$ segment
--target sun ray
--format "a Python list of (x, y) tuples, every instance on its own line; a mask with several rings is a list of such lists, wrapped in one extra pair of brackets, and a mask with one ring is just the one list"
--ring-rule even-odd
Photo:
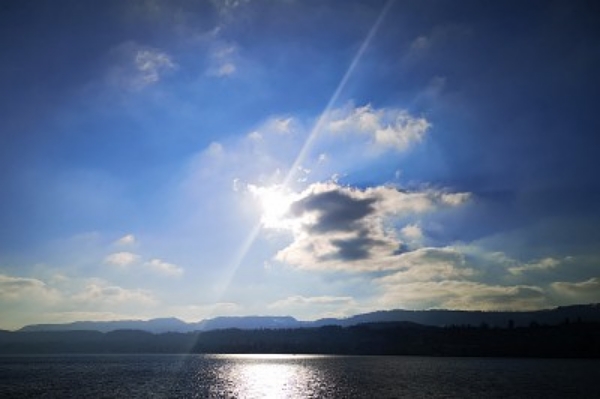
[[(294, 161), (282, 185), (282, 189), (287, 189), (295, 177), (299, 169), (313, 145), (326, 119), (329, 112), (338, 101), (339, 97), (367, 49), (385, 17), (395, 0), (388, 0), (382, 9), (380, 13), (350, 64), (325, 107), (310, 132)], [(259, 221), (250, 231), (236, 255), (226, 270), (219, 294), (220, 299), (224, 295), (237, 271), (257, 237), (262, 225), (262, 221)]]

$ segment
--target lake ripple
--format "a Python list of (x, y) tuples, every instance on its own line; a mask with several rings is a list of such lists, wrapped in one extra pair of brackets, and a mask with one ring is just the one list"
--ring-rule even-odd
[(83, 397), (108, 398), (369, 398), (600, 398), (600, 360), (459, 358), (352, 356), (274, 355), (82, 355), (54, 356), (0, 356), (0, 396), (4, 398), (79, 398)]

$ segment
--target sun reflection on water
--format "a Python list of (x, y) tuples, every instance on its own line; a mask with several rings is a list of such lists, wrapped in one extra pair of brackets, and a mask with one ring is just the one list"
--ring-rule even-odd
[(213, 391), (214, 397), (233, 398), (302, 398), (320, 397), (319, 392), (326, 388), (320, 372), (305, 361), (316, 357), (301, 355), (216, 355), (215, 357), (224, 361), (219, 372), (220, 385), (214, 388), (219, 392)]

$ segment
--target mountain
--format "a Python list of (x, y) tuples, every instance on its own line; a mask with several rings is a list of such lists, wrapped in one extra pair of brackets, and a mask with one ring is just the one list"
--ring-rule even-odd
[(527, 326), (532, 324), (549, 325), (578, 321), (591, 322), (600, 322), (600, 304), (568, 306), (536, 311), (512, 312), (461, 311), (453, 310), (399, 310), (379, 311), (357, 315), (346, 318), (329, 318), (312, 321), (300, 321), (292, 317), (259, 316), (218, 317), (193, 323), (187, 323), (176, 318), (163, 318), (147, 320), (95, 321), (81, 321), (64, 324), (41, 324), (25, 326), (20, 331), (29, 332), (52, 331), (79, 331), (88, 330), (104, 332), (119, 330), (140, 330), (155, 333), (205, 331), (235, 328), (245, 330), (268, 329), (292, 329), (306, 327), (320, 327), (329, 325), (347, 327), (366, 323), (409, 322), (429, 326), (479, 326), (484, 325), (492, 327)]
[(29, 325), (22, 328), (18, 331), (30, 332), (45, 331), (91, 331), (108, 332), (118, 330), (140, 330), (154, 333), (173, 332), (187, 332), (196, 330), (194, 324), (187, 323), (177, 318), (158, 318), (145, 321), (141, 320), (98, 321), (80, 321), (62, 324), (43, 324)]
[(348, 327), (336, 326), (284, 329), (228, 329), (182, 333), (174, 332), (157, 334), (136, 330), (120, 330), (103, 333), (98, 331), (60, 331), (0, 332), (0, 355), (51, 354), (266, 354), (392, 355), (518, 357), (585, 358), (600, 359), (600, 323), (576, 321), (549, 326), (534, 324), (524, 327), (491, 328), (485, 325), (475, 326), (426, 326), (408, 322), (365, 323)]
[(250, 330), (251, 329), (279, 329), (298, 328), (306, 325), (306, 322), (301, 322), (292, 317), (250, 316), (243, 317), (219, 317), (210, 319), (206, 319), (196, 323), (188, 323), (176, 318), (162, 318), (147, 320), (93, 321), (83, 321), (61, 324), (43, 324), (29, 325), (22, 328), (18, 331), (29, 332), (52, 331), (92, 331), (107, 332), (119, 330), (140, 330), (155, 333), (204, 331), (234, 328)]
[(427, 310), (421, 311), (399, 310), (379, 311), (357, 315), (343, 319), (321, 319), (314, 322), (314, 326), (332, 325), (349, 326), (366, 323), (405, 321), (426, 325), (435, 326), (465, 325), (478, 326), (483, 324), (493, 327), (506, 327), (509, 323), (514, 326), (527, 326), (532, 323), (553, 325), (568, 321), (577, 321), (600, 322), (600, 304), (591, 304), (587, 305), (575, 305), (535, 311), (468, 311), (446, 310)]
[(195, 323), (196, 330), (205, 331), (212, 330), (233, 328), (244, 329), (282, 329), (297, 328), (305, 326), (311, 323), (299, 321), (290, 316), (282, 317), (256, 316), (241, 316), (237, 317), (219, 317), (211, 319), (208, 319)]

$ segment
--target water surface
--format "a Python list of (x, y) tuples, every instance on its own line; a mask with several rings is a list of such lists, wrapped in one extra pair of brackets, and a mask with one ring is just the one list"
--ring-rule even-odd
[(600, 398), (600, 360), (458, 358), (354, 356), (272, 355), (72, 355), (64, 356), (0, 356), (0, 398), (76, 398), (87, 397), (108, 398), (117, 397), (140, 398), (531, 398)]

